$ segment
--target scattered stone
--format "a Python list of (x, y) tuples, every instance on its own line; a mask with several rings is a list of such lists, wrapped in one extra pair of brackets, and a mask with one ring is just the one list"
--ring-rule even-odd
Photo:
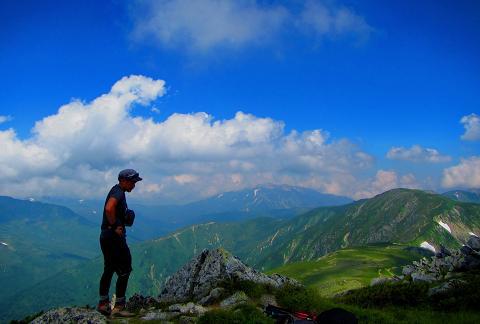
[(101, 314), (95, 310), (75, 307), (68, 307), (64, 308), (61, 308), (49, 311), (38, 317), (29, 323), (39, 324), (46, 323), (58, 324), (69, 323), (94, 324), (106, 323), (106, 318)]
[(209, 295), (202, 298), (199, 302), (199, 304), (204, 305), (209, 305), (214, 303), (220, 299), (225, 291), (225, 289), (220, 287), (217, 287), (210, 291)]
[(151, 311), (146, 314), (140, 319), (148, 321), (158, 320), (163, 321), (167, 321), (179, 316), (179, 314), (174, 312), (164, 312), (160, 310), (155, 310), (157, 311)]
[(195, 304), (196, 303), (190, 302), (186, 304), (175, 304), (168, 307), (169, 312), (175, 312), (183, 314), (197, 315), (201, 315), (205, 313), (207, 311), (206, 310), (203, 306)]
[(131, 312), (135, 312), (143, 308), (144, 309), (149, 309), (153, 307), (154, 309), (158, 304), (158, 300), (157, 300), (153, 297), (149, 296), (145, 297), (139, 294), (135, 293), (132, 297), (129, 298), (126, 304), (126, 308)]
[(406, 265), (408, 266), (404, 266), (402, 270), (403, 275), (408, 276), (409, 276), (417, 269), (412, 265)]
[(189, 324), (198, 322), (196, 317), (185, 316), (181, 316), (179, 319), (178, 323), (181, 324)]
[(432, 274), (427, 274), (414, 272), (414, 273), (411, 274), (412, 280), (415, 282), (428, 282), (428, 283), (436, 281), (438, 279)]
[(235, 306), (241, 304), (248, 302), (249, 300), (248, 296), (242, 291), (237, 291), (232, 295), (221, 302), (220, 305), (221, 308), (230, 308)]
[(269, 305), (277, 306), (278, 308), (278, 304), (276, 299), (274, 295), (269, 294), (265, 294), (261, 296), (260, 300), (260, 304), (264, 307), (268, 306)]
[(453, 288), (457, 287), (462, 284), (466, 282), (465, 281), (457, 279), (452, 279), (438, 286), (430, 288), (427, 295), (432, 296), (442, 294)]

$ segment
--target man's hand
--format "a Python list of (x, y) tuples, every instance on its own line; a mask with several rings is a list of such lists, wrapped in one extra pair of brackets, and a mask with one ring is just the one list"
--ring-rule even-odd
[(123, 227), (119, 226), (115, 229), (115, 234), (116, 232), (119, 236), (123, 237), (124, 233), (123, 235)]

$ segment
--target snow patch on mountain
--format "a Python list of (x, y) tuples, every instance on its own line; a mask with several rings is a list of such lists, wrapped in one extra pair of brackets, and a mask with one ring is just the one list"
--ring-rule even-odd
[(421, 247), (425, 249), (427, 249), (435, 253), (436, 253), (436, 251), (435, 247), (430, 244), (429, 242), (425, 241), (421, 243), (420, 246)]
[(438, 223), (438, 224), (444, 228), (450, 233), (452, 233), (450, 228), (448, 224), (445, 223), (440, 220), (436, 222)]

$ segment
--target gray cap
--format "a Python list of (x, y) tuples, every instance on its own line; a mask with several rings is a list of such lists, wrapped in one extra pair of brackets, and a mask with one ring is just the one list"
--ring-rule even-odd
[(118, 176), (118, 180), (125, 179), (125, 180), (129, 180), (137, 182), (142, 180), (142, 178), (140, 177), (138, 172), (132, 169), (125, 169), (121, 171), (120, 172)]

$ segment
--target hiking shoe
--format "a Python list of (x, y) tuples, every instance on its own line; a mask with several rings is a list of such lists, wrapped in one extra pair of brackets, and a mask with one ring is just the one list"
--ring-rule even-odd
[(108, 300), (104, 301), (100, 301), (97, 306), (96, 310), (102, 314), (106, 316), (110, 316), (111, 312), (111, 310), (110, 301)]
[(135, 314), (130, 312), (126, 309), (125, 304), (116, 304), (111, 313), (111, 316), (114, 317), (131, 317), (135, 316)]

